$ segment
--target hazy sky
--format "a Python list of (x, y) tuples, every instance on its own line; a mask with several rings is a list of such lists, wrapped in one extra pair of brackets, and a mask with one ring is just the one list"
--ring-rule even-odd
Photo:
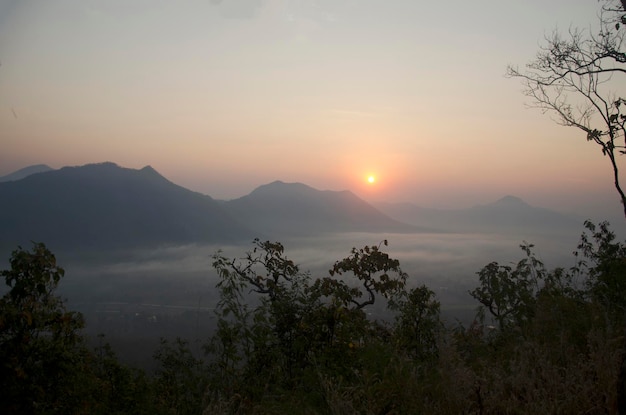
[[(149, 164), (172, 181), (217, 198), (238, 198), (260, 185), (276, 180), (303, 182), (319, 189), (350, 190), (369, 200), (411, 201), (424, 206), (470, 206), (513, 193), (533, 204), (584, 212), (595, 206), (619, 215), (620, 207), (612, 189), (610, 167), (597, 148), (578, 131), (557, 126), (546, 116), (525, 107), (519, 81), (505, 78), (506, 64), (523, 64), (533, 57), (543, 37), (557, 27), (567, 29), (571, 25), (587, 27), (596, 20), (597, 0), (479, 0), (473, 1), (361, 0), (0, 0), (0, 176), (30, 164), (45, 163), (55, 168), (109, 160), (126, 167), (139, 168)], [(378, 178), (373, 186), (365, 182), (371, 173)]]

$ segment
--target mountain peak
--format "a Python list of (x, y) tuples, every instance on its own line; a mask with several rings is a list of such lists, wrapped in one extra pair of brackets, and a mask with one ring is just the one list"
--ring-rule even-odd
[(302, 183), (297, 182), (291, 183), (286, 183), (277, 179), (276, 181), (258, 187), (251, 192), (250, 195), (263, 195), (274, 196), (286, 194), (293, 192), (299, 192), (297, 193), (308, 192), (315, 192), (316, 190)]
[(244, 224), (251, 228), (257, 229), (266, 234), (305, 235), (329, 232), (357, 231), (368, 232), (406, 232), (416, 228), (391, 219), (349, 191), (318, 190), (303, 183), (285, 183), (280, 180), (260, 186), (246, 196), (226, 202), (229, 211), (241, 219)]
[(515, 196), (509, 195), (507, 195), (503, 197), (492, 203), (491, 205), (504, 206), (529, 206), (527, 203), (520, 198)]
[(147, 175), (154, 176), (163, 177), (159, 172), (155, 170), (152, 166), (148, 165), (139, 170), (139, 171)]

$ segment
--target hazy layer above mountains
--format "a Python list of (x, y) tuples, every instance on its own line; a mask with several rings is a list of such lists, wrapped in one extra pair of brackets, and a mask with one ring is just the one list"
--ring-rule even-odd
[(518, 233), (522, 239), (533, 234), (579, 234), (582, 228), (582, 219), (568, 216), (551, 210), (530, 206), (518, 198), (508, 196), (496, 202), (468, 209), (444, 210), (422, 208), (415, 205), (381, 203), (373, 206), (349, 191), (319, 191), (304, 184), (276, 182), (261, 186), (246, 196), (228, 201), (214, 200), (209, 196), (188, 190), (169, 181), (149, 166), (139, 170), (123, 168), (110, 162), (53, 170), (38, 165), (27, 168), (6, 177), (13, 177), (12, 181), (0, 183), (0, 229), (0, 246), (3, 250), (13, 248), (19, 244), (26, 245), (32, 240), (45, 242), (53, 248), (88, 250), (164, 246), (198, 243), (227, 244), (249, 242), (255, 237), (278, 240), (287, 237), (302, 237), (345, 232), (395, 233), (430, 232), (469, 232)]

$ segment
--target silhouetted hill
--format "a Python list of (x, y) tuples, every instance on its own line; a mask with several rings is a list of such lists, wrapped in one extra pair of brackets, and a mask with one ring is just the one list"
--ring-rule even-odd
[(391, 219), (349, 191), (320, 191), (300, 183), (287, 183), (277, 181), (259, 187), (248, 195), (234, 200), (223, 202), (229, 211), (248, 226), (269, 235), (307, 235), (331, 232), (414, 232), (422, 229)]
[(208, 196), (188, 190), (169, 181), (149, 166), (139, 170), (122, 168), (112, 163), (103, 163), (74, 167), (69, 167), (29, 176), (19, 181), (0, 183), (0, 245), (14, 247), (18, 244), (29, 244), (30, 240), (41, 241), (53, 247), (80, 249), (120, 248), (138, 246), (146, 247), (150, 246), (200, 242), (217, 242), (224, 243), (252, 239), (254, 235), (225, 211), (220, 204)]
[(38, 173), (46, 172), (54, 170), (50, 167), (44, 164), (38, 164), (23, 168), (7, 175), (0, 177), (0, 182), (15, 181), (20, 180), (24, 178), (33, 174)]
[(376, 207), (386, 214), (395, 219), (418, 226), (427, 226), (452, 232), (510, 232), (531, 231), (535, 233), (579, 233), (582, 228), (583, 220), (576, 218), (548, 209), (532, 206), (515, 196), (506, 196), (496, 201), (485, 205), (480, 205), (465, 209), (440, 209), (424, 208), (408, 203), (377, 203)]

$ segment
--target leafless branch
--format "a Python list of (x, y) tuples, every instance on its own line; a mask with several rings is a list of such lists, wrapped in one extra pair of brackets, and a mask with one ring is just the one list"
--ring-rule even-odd
[(626, 133), (625, 129), (626, 117), (622, 110), (626, 104), (625, 99), (619, 95), (624, 90), (614, 90), (623, 84), (626, 79), (621, 79), (626, 73), (626, 53), (624, 53), (624, 34), (626, 30), (626, 7), (617, 4), (617, 0), (607, 0), (603, 6), (599, 15), (600, 23), (597, 36), (590, 31), (570, 28), (565, 37), (556, 31), (545, 38), (545, 42), (533, 60), (527, 64), (524, 70), (511, 66), (507, 67), (507, 76), (521, 79), (524, 86), (524, 94), (531, 99), (529, 106), (556, 116), (555, 121), (560, 125), (577, 128), (586, 134), (586, 139), (599, 146), (603, 155), (608, 157), (613, 172), (614, 184), (624, 206), (624, 214), (626, 218), (626, 196), (621, 188), (617, 158), (620, 154), (626, 154)]

